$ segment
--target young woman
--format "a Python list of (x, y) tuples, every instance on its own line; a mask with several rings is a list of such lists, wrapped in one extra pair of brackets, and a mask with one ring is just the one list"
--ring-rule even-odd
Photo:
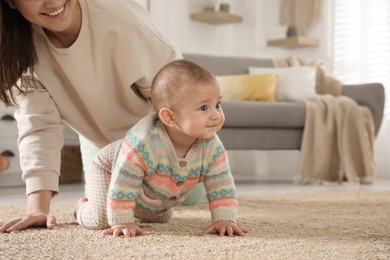
[[(2, 28), (0, 42), (0, 98), (6, 105), (14, 105), (18, 108), (15, 113), (19, 131), (18, 143), (21, 161), (22, 177), (26, 183), (27, 209), (23, 216), (8, 220), (0, 221), (0, 233), (24, 229), (31, 226), (46, 226), (51, 229), (56, 225), (55, 218), (49, 215), (51, 198), (59, 191), (60, 155), (64, 140), (63, 133), (63, 123), (67, 124), (80, 135), (80, 142), (83, 158), (84, 170), (88, 167), (90, 159), (104, 146), (113, 141), (123, 137), (127, 130), (141, 118), (151, 111), (151, 106), (149, 101), (152, 79), (161, 67), (170, 61), (178, 59), (181, 55), (168, 39), (157, 29), (148, 13), (133, 0), (0, 0), (0, 27)], [(195, 191), (194, 196), (200, 194), (199, 198), (191, 198), (193, 203), (203, 198), (204, 190)]]

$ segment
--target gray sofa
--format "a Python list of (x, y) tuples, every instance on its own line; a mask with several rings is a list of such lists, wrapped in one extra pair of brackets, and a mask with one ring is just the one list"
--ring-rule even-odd
[[(274, 103), (260, 102), (256, 102), (224, 101), (223, 107), (226, 118), (225, 124), (219, 133), (221, 139), (228, 150), (299, 150), (301, 145), (305, 119), (305, 107), (303, 103), (297, 102), (278, 102)], [(205, 67), (216, 75), (239, 74), (247, 74), (249, 66), (266, 67), (272, 67), (272, 60), (266, 59), (231, 57), (191, 54), (183, 54), (185, 58)], [(385, 97), (383, 85), (378, 83), (368, 83), (370, 84), (348, 85), (343, 86), (342, 95), (348, 96), (355, 100), (358, 104), (369, 107), (372, 112), (374, 120), (376, 135), (381, 124), (383, 114)]]

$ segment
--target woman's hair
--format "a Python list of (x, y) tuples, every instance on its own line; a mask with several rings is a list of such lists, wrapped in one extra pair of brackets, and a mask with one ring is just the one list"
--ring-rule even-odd
[(186, 87), (193, 87), (194, 84), (202, 83), (217, 82), (216, 78), (210, 71), (195, 63), (184, 59), (176, 60), (167, 64), (161, 68), (154, 78), (152, 84), (151, 100), (153, 105), (154, 110), (158, 113), (161, 108), (166, 107), (171, 107), (175, 105), (175, 103), (181, 99), (183, 93), (189, 88)]
[(0, 100), (4, 102), (7, 106), (12, 105), (17, 105), (12, 88), (15, 87), (22, 93), (27, 93), (27, 90), (33, 85), (33, 77), (23, 77), (21, 76), (29, 72), (33, 76), (34, 70), (34, 65), (37, 61), (37, 55), (34, 46), (31, 23), (28, 21), (15, 9), (10, 8), (8, 4), (8, 0), (0, 0)]

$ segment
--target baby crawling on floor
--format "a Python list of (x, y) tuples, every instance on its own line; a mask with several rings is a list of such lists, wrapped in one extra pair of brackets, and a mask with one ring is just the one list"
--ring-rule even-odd
[(237, 203), (235, 186), (228, 162), (227, 153), (217, 134), (222, 127), (225, 119), (221, 104), (222, 99), (221, 88), (216, 78), (206, 69), (188, 60), (176, 60), (164, 66), (157, 74), (152, 83), (151, 99), (154, 111), (142, 119), (128, 131), (124, 138), (114, 142), (103, 148), (93, 159), (86, 175), (86, 198), (81, 198), (76, 207), (76, 216), (79, 224), (89, 229), (105, 229), (102, 234), (107, 235), (131, 237), (146, 234), (138, 224), (139, 222), (148, 223), (152, 222), (161, 223), (167, 222), (171, 219), (174, 207), (181, 204), (198, 183), (203, 183), (211, 214), (212, 224), (204, 230), (204, 234), (216, 234), (223, 236), (245, 235), (248, 230), (236, 224)]

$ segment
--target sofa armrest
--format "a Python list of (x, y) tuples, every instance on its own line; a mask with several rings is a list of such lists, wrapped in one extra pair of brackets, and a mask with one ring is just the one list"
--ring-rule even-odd
[(371, 111), (373, 116), (375, 127), (375, 134), (377, 134), (381, 125), (382, 120), (384, 111), (385, 96), (384, 89), (383, 85), (379, 83), (367, 83), (369, 84), (349, 85), (344, 85), (342, 89), (342, 95), (348, 96), (356, 101), (359, 105), (363, 105), (368, 107)]

